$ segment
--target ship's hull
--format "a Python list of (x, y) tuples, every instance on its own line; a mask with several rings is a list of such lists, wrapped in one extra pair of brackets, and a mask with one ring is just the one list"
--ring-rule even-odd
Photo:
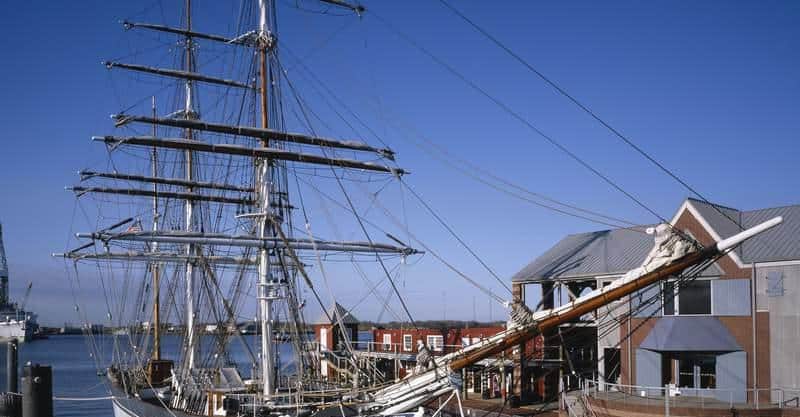
[(115, 397), (112, 401), (114, 417), (189, 417), (194, 415), (187, 414), (181, 411), (170, 409), (147, 402), (137, 398), (129, 398)]
[[(112, 382), (111, 387), (113, 396), (112, 403), (114, 417), (196, 417), (205, 415), (207, 414), (191, 414), (178, 410), (164, 407), (156, 402), (145, 401), (137, 397), (129, 396), (118, 386)], [(371, 415), (363, 415), (348, 407), (336, 406), (332, 406), (327, 409), (321, 410), (311, 416), (322, 417), (424, 417), (424, 412), (421, 406), (417, 411), (409, 412), (394, 413), (389, 416)], [(292, 416), (292, 413), (288, 413), (284, 416)], [(249, 413), (246, 415), (255, 415)]]
[(33, 336), (34, 324), (27, 320), (10, 320), (8, 321), (0, 321), (0, 342), (5, 342), (14, 339), (18, 340), (20, 342), (26, 342), (31, 340)]

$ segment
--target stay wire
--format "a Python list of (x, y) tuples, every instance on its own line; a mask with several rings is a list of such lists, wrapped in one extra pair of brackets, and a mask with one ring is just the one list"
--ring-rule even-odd
[(497, 282), (501, 284), (509, 293), (513, 293), (511, 289), (485, 261), (466, 243), (438, 213), (412, 188), (404, 181), (400, 177), (399, 182), (401, 187), (407, 189), (425, 208), (469, 253), (494, 277)]
[(664, 223), (668, 223), (666, 219), (629, 192), (624, 189), (608, 177), (562, 144), (553, 137), (544, 132), (527, 119), (471, 80), (452, 66), (428, 50), (404, 32), (398, 29), (388, 21), (373, 11), (371, 14), (393, 32), (446, 70), (499, 107), (502, 110), (520, 122), (555, 147), (629, 199)]
[[(343, 184), (340, 177), (333, 166), (329, 166), (330, 170), (336, 181), (357, 221), (362, 232), (367, 239), (370, 245), (374, 246), (373, 240), (366, 228)], [(406, 304), (380, 255), (376, 254), (376, 258), (390, 283), (403, 309), (414, 327), (417, 328), (416, 322)], [(285, 77), (286, 83), (298, 104), (308, 126), (312, 133), (315, 134), (313, 127), (305, 109), (306, 107), (298, 92), (290, 81), (288, 77)], [(323, 146), (322, 151), (327, 158), (328, 153)], [(276, 59), (277, 64), (282, 68), (280, 61)]]
[(458, 275), (479, 290), (505, 307), (507, 302), (499, 296), (457, 268), (452, 264), (446, 260), (407, 229), (387, 208), (374, 199), (370, 193), (362, 188), (361, 191), (368, 197), (372, 199), (374, 204), (383, 211), (384, 215), (398, 227), (406, 233), (411, 239), (419, 244), (426, 252), (431, 254), (435, 258), (449, 269)]
[(584, 104), (518, 54), (512, 50), (498, 39), (465, 15), (445, 0), (439, 0), (445, 7), (471, 26), (477, 31), (553, 88), (560, 94), (569, 100), (574, 104), (630, 147), (704, 202), (711, 205), (714, 209), (743, 230), (743, 226), (738, 221), (734, 219), (714, 204), (709, 201), (705, 196), (639, 146)]
[[(406, 130), (419, 138), (420, 142), (406, 135), (406, 138), (433, 158), (472, 179), (500, 192), (529, 203), (561, 214), (578, 218), (594, 223), (615, 228), (626, 228), (630, 226), (637, 226), (637, 223), (617, 218), (579, 207), (527, 189), (481, 168), (465, 160), (456, 157), (424, 137), (408, 126), (393, 126), (399, 131), (405, 132)], [(385, 146), (387, 146), (386, 141), (367, 124), (328, 87), (294, 54), (284, 46), (285, 51), (296, 61), (298, 66), (306, 72), (309, 79), (322, 87), (323, 91), (332, 97), (339, 107), (343, 108), (363, 127)], [(477, 174), (470, 172), (464, 167), (458, 166), (457, 162), (504, 185), (518, 190), (524, 193), (560, 206), (607, 220), (599, 220), (580, 214), (572, 213), (565, 209), (546, 204), (504, 188), (491, 182)], [(358, 135), (358, 131), (353, 127), (325, 97), (322, 92), (311, 84), (326, 104)], [(432, 150), (442, 154), (442, 156), (436, 155)], [(611, 221), (628, 225), (624, 226)], [(431, 149), (425, 148), (426, 143)], [(446, 159), (450, 157), (453, 161)]]

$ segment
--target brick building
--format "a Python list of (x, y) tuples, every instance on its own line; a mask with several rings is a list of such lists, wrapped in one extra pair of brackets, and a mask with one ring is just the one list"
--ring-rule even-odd
[[(670, 223), (706, 246), (775, 216), (783, 216), (783, 224), (750, 240), (719, 259), (694, 280), (682, 281), (678, 278), (657, 284), (583, 318), (581, 323), (563, 327), (563, 333), (581, 334), (569, 348), (590, 350), (593, 360), (575, 370), (582, 376), (602, 381), (643, 386), (677, 385), (683, 395), (720, 395), (718, 391), (702, 389), (709, 388), (724, 389), (733, 392), (737, 402), (753, 401), (755, 389), (760, 388), (759, 401), (770, 401), (769, 389), (796, 387), (800, 384), (800, 217), (800, 205), (744, 211), (687, 198), (677, 210)], [(512, 277), (514, 293), (524, 301), (534, 291), (541, 290), (543, 307), (550, 307), (612, 282), (629, 270), (638, 267), (653, 248), (652, 236), (645, 234), (643, 227), (598, 231), (567, 236)], [(545, 336), (546, 344), (558, 344), (558, 340)], [(522, 390), (533, 390), (521, 381)], [(547, 384), (558, 384), (551, 379)]]
[[(336, 360), (336, 352), (344, 350), (343, 345), (343, 333), (348, 335), (351, 343), (358, 344), (358, 321), (352, 314), (339, 304), (335, 303), (326, 313), (322, 314), (318, 320), (312, 324), (314, 332), (314, 337), (318, 344), (318, 348), (321, 354), (320, 367), (321, 376), (331, 379), (338, 376), (335, 371)], [(339, 324), (345, 328), (342, 331)]]
[[(373, 349), (395, 355), (398, 359), (396, 376), (401, 378), (412, 372), (416, 365), (415, 357), (418, 351), (417, 345), (420, 340), (427, 347), (434, 357), (450, 353), (470, 344), (476, 343), (504, 330), (504, 326), (492, 326), (490, 327), (458, 327), (436, 328), (400, 329), (389, 329), (377, 328), (373, 330), (373, 336), (374, 344)], [(511, 386), (512, 370), (511, 351), (480, 362), (463, 370), (464, 394), (479, 394), (485, 398), (505, 397)]]

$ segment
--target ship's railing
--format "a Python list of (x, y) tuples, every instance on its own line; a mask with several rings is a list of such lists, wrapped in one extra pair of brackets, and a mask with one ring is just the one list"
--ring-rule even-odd
[(0, 321), (8, 322), (9, 321), (24, 321), (27, 317), (27, 312), (24, 311), (16, 307), (15, 303), (14, 305), (13, 305), (15, 309), (13, 313), (3, 314), (5, 315), (0, 316)]
[(306, 402), (324, 404), (334, 398), (341, 398), (342, 394), (349, 391), (331, 387), (331, 389), (326, 389), (323, 383), (316, 390), (312, 391), (305, 389), (293, 389), (291, 386), (283, 387), (281, 391), (273, 394), (267, 399), (262, 394), (254, 393), (226, 393), (225, 397), (236, 401), (240, 410), (248, 410), (247, 415), (256, 415), (258, 409), (265, 406), (272, 407), (276, 405), (281, 405), (285, 406), (291, 404), (297, 405)]
[(645, 405), (663, 407), (665, 411), (676, 407), (687, 408), (716, 409), (727, 409), (800, 408), (800, 388), (703, 388), (677, 387), (673, 384), (662, 386), (645, 386), (618, 384), (592, 380), (584, 378), (581, 385), (582, 394), (586, 397), (612, 402), (635, 405)]

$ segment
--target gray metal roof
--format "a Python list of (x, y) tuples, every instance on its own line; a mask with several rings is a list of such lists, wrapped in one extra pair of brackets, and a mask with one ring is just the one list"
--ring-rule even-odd
[[(642, 233), (646, 226), (631, 229), (619, 229), (577, 234), (567, 236), (512, 277), (512, 282), (526, 282), (556, 279), (565, 280), (602, 275), (622, 274), (640, 265), (653, 246), (653, 236)], [(787, 206), (747, 211), (742, 211), (719, 205), (714, 205), (690, 198), (689, 201), (720, 237), (725, 238), (740, 232), (741, 226), (747, 228), (777, 216), (782, 216), (784, 220), (781, 225), (747, 241), (736, 250), (743, 262), (750, 263), (800, 259), (800, 205)], [(715, 275), (714, 271), (705, 271), (710, 275)]]
[(567, 236), (512, 277), (512, 282), (573, 278), (584, 276), (612, 274), (623, 273), (640, 265), (653, 246), (653, 237), (644, 233), (645, 226), (632, 229), (617, 229), (570, 235)]
[(341, 318), (343, 324), (355, 324), (359, 323), (358, 319), (354, 316), (346, 309), (337, 302), (327, 310), (327, 315), (323, 313), (320, 317), (314, 324), (333, 324), (337, 322), (337, 316)]
[[(783, 216), (783, 223), (777, 227), (744, 242), (736, 251), (744, 263), (781, 261), (800, 259), (800, 205), (794, 205), (746, 211), (741, 211), (717, 205), (718, 211), (713, 205), (694, 199), (690, 199), (692, 204), (722, 239), (728, 237), (742, 230), (741, 228), (749, 228), (777, 216)], [(722, 215), (720, 211), (724, 212), (728, 217)]]
[(683, 317), (679, 316), (665, 316), (657, 320), (654, 326), (641, 344), (640, 348), (658, 351), (714, 351), (719, 352), (743, 350), (733, 336), (718, 318), (710, 316)]

